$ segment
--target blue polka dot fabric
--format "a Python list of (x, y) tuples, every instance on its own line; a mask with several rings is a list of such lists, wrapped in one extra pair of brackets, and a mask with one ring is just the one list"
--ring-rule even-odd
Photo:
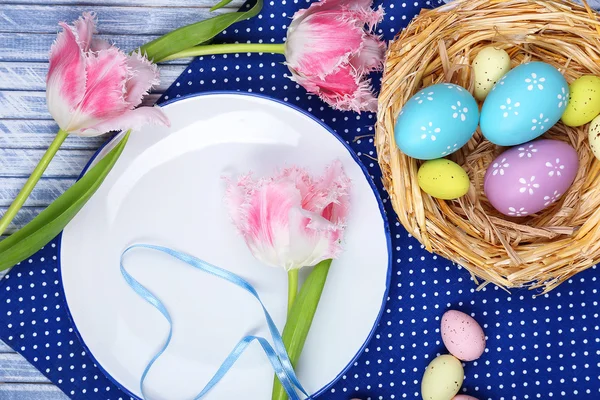
[[(390, 221), (393, 244), (393, 274), (388, 300), (375, 334), (359, 358), (335, 384), (318, 398), (323, 399), (420, 399), (420, 380), (427, 364), (438, 355), (446, 352), (441, 341), (440, 322), (442, 314), (449, 309), (461, 310), (471, 315), (482, 325), (487, 337), (487, 349), (478, 361), (464, 363), (465, 379), (461, 392), (482, 400), (565, 399), (600, 399), (600, 334), (597, 268), (592, 268), (570, 279), (557, 289), (545, 295), (525, 290), (515, 290), (509, 293), (490, 284), (479, 291), (466, 270), (440, 257), (429, 253), (395, 221), (394, 212), (382, 187), (373, 142), (375, 115), (335, 111), (288, 79), (282, 56), (263, 54), (232, 54), (205, 57), (195, 60), (163, 97), (162, 101), (203, 91), (236, 90), (258, 93), (294, 104), (310, 112), (337, 131), (353, 148), (368, 168), (383, 198)], [(67, 313), (59, 274), (58, 241), (54, 240), (33, 257), (14, 268), (0, 285), (1, 314), (0, 337), (22, 354), (73, 399), (100, 400), (121, 400), (129, 398), (96, 365), (79, 340)], [(278, 43), (284, 41), (286, 29), (294, 12), (309, 5), (309, 0), (274, 0), (266, 3), (259, 17), (233, 26), (218, 38), (224, 42), (244, 41)], [(384, 0), (379, 2), (385, 7), (386, 17), (377, 30), (387, 39), (392, 39), (421, 8), (437, 5), (426, 1), (408, 1)], [(375, 85), (380, 76), (373, 75)], [(205, 384), (198, 381), (198, 390)]]

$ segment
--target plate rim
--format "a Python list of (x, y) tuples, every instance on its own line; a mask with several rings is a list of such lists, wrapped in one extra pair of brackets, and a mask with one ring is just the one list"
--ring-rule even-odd
[[(385, 207), (380, 194), (366, 167), (355, 152), (345, 140), (330, 127), (314, 115), (294, 104), (289, 103), (279, 99), (251, 92), (243, 92), (231, 90), (216, 90), (184, 95), (166, 100), (155, 106), (162, 107), (193, 98), (217, 95), (230, 95), (256, 98), (277, 103), (300, 113), (317, 123), (338, 140), (345, 148), (363, 173), (376, 199), (382, 217), (388, 255), (388, 263), (385, 287), (381, 302), (381, 306), (370, 331), (363, 343), (348, 363), (331, 381), (310, 396), (317, 397), (325, 393), (341, 379), (363, 353), (374, 336), (384, 312), (389, 295), (393, 266), (393, 252), (390, 227)], [(69, 320), (73, 327), (73, 331), (86, 353), (93, 361), (95, 365), (106, 377), (110, 381), (128, 396), (137, 400), (145, 400), (132, 392), (105, 370), (84, 341), (71, 312), (63, 283), (61, 258), (62, 252), (62, 243), (63, 229), (56, 238), (58, 272), (60, 287), (63, 293), (66, 312)], [(105, 148), (113, 144), (123, 136), (121, 131), (101, 145), (88, 161), (77, 179), (79, 181)]]

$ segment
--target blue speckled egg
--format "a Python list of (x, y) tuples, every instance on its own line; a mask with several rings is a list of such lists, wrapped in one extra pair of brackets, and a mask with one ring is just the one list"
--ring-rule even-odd
[(405, 105), (399, 115), (395, 127), (395, 136), (396, 144), (402, 152), (411, 157), (423, 160), (437, 159), (448, 155), (456, 151), (468, 142), (477, 128), (479, 120), (479, 111), (477, 103), (471, 94), (465, 89), (457, 85), (443, 83), (424, 88), (410, 99)]
[(490, 142), (502, 146), (511, 146), (521, 144), (536, 138), (543, 134), (559, 121), (566, 107), (569, 96), (569, 87), (567, 82), (559, 71), (551, 65), (541, 62), (530, 62), (516, 67), (506, 74), (494, 87), (484, 102), (481, 113), (480, 125), (482, 133)]

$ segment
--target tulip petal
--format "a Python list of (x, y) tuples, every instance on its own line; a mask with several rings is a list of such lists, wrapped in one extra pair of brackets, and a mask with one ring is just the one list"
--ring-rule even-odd
[(93, 34), (96, 33), (96, 29), (95, 14), (88, 12), (84, 12), (78, 20), (74, 22), (75, 30), (77, 34), (77, 38), (79, 42), (80, 48), (85, 52), (89, 51), (92, 41)]
[(357, 71), (358, 76), (377, 70), (381, 70), (383, 67), (383, 62), (387, 45), (376, 36), (372, 35), (366, 35), (363, 41), (360, 51), (350, 59), (350, 63)]
[(159, 106), (153, 107), (142, 107), (127, 111), (111, 119), (103, 120), (88, 128), (84, 128), (78, 131), (72, 133), (82, 136), (96, 136), (111, 131), (139, 130), (142, 126), (149, 124), (170, 126), (170, 121)]
[(85, 57), (71, 28), (65, 23), (59, 24), (63, 29), (52, 46), (49, 55), (49, 69), (47, 77), (47, 88), (46, 93), (48, 109), (51, 115), (62, 129), (66, 129), (70, 123), (72, 111), (78, 106), (84, 95), (86, 84), (85, 61)]
[(130, 76), (126, 85), (126, 93), (125, 100), (132, 107), (138, 106), (141, 102), (143, 97), (148, 93), (152, 86), (159, 84), (159, 75), (158, 68), (145, 57), (136, 52), (127, 57), (127, 64), (130, 70), (129, 72)]
[(126, 81), (128, 74), (127, 57), (123, 52), (113, 47), (106, 50), (102, 50), (96, 53), (88, 53), (86, 68), (87, 77), (86, 92), (78, 113), (81, 117), (77, 124), (73, 128), (77, 129), (92, 125), (84, 122), (86, 115), (99, 120), (113, 118), (126, 111), (131, 108), (125, 100), (126, 86)]

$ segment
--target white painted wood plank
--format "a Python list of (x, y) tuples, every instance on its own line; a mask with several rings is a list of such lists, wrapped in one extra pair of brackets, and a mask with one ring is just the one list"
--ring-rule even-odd
[[(48, 64), (40, 62), (0, 62), (0, 90), (35, 91), (44, 91), (46, 87), (46, 77), (48, 69)], [(176, 79), (186, 67), (182, 65), (162, 65), (159, 67), (161, 84), (152, 89), (154, 93), (163, 93)]]
[[(0, 148), (9, 149), (21, 148), (46, 150), (54, 138), (59, 128), (53, 120), (26, 120), (20, 119), (0, 120)], [(73, 135), (68, 137), (61, 147), (61, 149), (96, 149), (113, 135), (107, 134), (96, 137), (81, 137)]]
[[(0, 33), (0, 61), (17, 61), (44, 62), (48, 60), (48, 53), (52, 44), (56, 38), (55, 34), (12, 33)], [(98, 37), (109, 41), (125, 51), (132, 51), (144, 44), (159, 37), (158, 35), (98, 35)], [(185, 64), (189, 63), (190, 59), (183, 59), (168, 63), (171, 64)]]
[(50, 381), (18, 353), (5, 353), (0, 355), (0, 382), (9, 383), (46, 383)]
[[(23, 207), (18, 213), (6, 231), (6, 234), (9, 235), (13, 233), (24, 226), (29, 222), (42, 211), (46, 208), (44, 207)], [(0, 217), (2, 217), (6, 211), (7, 207), (0, 207)], [(0, 365), (2, 364), (0, 360)]]
[[(46, 97), (45, 92), (37, 91), (0, 91), (0, 119), (42, 119), (46, 120), (51, 118), (46, 106)], [(150, 94), (144, 98), (143, 104), (148, 105), (154, 104), (160, 96), (160, 94)]]
[(0, 32), (12, 32), (53, 33), (59, 32), (58, 21), (71, 22), (78, 18), (83, 12), (92, 11), (97, 14), (98, 23), (97, 27), (100, 34), (156, 34), (161, 35), (183, 26), (207, 19), (216, 15), (237, 10), (237, 8), (224, 8), (211, 13), (205, 5), (201, 7), (168, 8), (164, 7), (108, 7), (99, 4), (91, 6), (71, 5), (67, 6), (53, 5), (4, 5), (0, 10)]
[(0, 399), (5, 400), (70, 400), (67, 396), (55, 386), (50, 384), (2, 384), (0, 387)]
[[(1, 340), (0, 341), (0, 353), (14, 353), (14, 350), (9, 346)], [(2, 276), (4, 276), (4, 272), (3, 270), (0, 274)]]
[[(0, 149), (0, 178), (15, 177), (25, 177), (29, 176), (43, 155), (45, 150), (31, 149)], [(48, 178), (55, 177), (61, 178), (66, 177), (75, 177), (79, 175), (82, 169), (94, 153), (94, 150), (59, 150), (43, 175)]]
[[(207, 7), (211, 7), (217, 3), (217, 0), (132, 0), (101, 0), (103, 5), (122, 6), (153, 7), (196, 7), (200, 8)], [(97, 0), (0, 0), (0, 4), (30, 4), (65, 5), (96, 5), (100, 2)], [(243, 4), (243, 0), (233, 0), (230, 4), (231, 7), (239, 7)]]
[[(48, 205), (76, 182), (75, 176), (70, 178), (60, 179), (52, 178), (40, 180), (25, 203), (25, 206), (38, 206), (43, 207)], [(8, 207), (14, 200), (25, 183), (27, 178), (0, 178), (0, 206)]]

